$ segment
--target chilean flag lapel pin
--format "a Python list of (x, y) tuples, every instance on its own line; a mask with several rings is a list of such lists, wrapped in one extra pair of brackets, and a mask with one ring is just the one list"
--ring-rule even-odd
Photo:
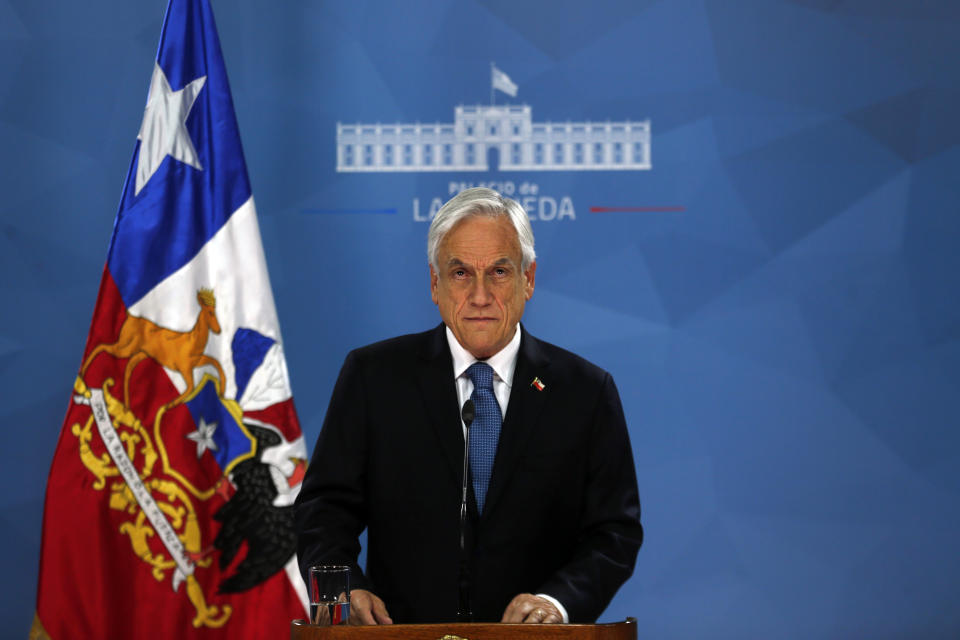
[(539, 391), (543, 391), (546, 386), (539, 378), (540, 377), (535, 377), (531, 383), (531, 386), (535, 388)]

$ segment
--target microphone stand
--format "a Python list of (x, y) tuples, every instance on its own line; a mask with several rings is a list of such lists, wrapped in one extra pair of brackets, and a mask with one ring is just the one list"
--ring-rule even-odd
[(459, 540), (460, 552), (459, 585), (459, 600), (457, 616), (459, 622), (471, 622), (473, 617), (470, 604), (469, 591), (470, 576), (465, 541), (467, 505), (469, 444), (470, 434), (470, 427), (475, 417), (475, 409), (473, 400), (469, 399), (464, 403), (461, 413), (461, 417), (465, 426), (462, 494), (460, 514)]

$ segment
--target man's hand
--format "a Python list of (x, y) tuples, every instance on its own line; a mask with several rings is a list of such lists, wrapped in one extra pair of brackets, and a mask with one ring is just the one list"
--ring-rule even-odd
[(389, 624), (393, 623), (386, 609), (383, 601), (377, 596), (369, 591), (361, 589), (352, 589), (351, 594), (349, 625), (366, 625)]
[(529, 593), (516, 595), (505, 610), (501, 622), (506, 623), (562, 623), (562, 615), (550, 601)]

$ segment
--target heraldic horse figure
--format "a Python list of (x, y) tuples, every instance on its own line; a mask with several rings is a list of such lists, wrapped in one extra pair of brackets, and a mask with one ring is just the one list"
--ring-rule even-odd
[(121, 327), (116, 342), (109, 344), (101, 343), (94, 348), (84, 363), (80, 373), (81, 378), (95, 357), (101, 352), (105, 352), (119, 359), (129, 358), (124, 374), (124, 405), (130, 408), (129, 383), (134, 369), (145, 358), (149, 357), (161, 365), (179, 372), (187, 385), (185, 391), (165, 406), (169, 409), (179, 404), (194, 390), (193, 369), (205, 365), (211, 365), (216, 368), (219, 378), (219, 394), (223, 395), (225, 388), (225, 374), (220, 364), (215, 358), (204, 354), (210, 331), (218, 335), (221, 330), (216, 314), (216, 303), (213, 291), (209, 289), (200, 289), (197, 294), (200, 310), (194, 327), (185, 333), (162, 327), (147, 319), (128, 314)]

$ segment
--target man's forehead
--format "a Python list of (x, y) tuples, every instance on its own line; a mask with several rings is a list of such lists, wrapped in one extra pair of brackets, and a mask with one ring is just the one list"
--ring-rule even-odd
[[(491, 266), (514, 265), (516, 261), (512, 258), (508, 256), (504, 256), (488, 262)], [(455, 255), (450, 255), (446, 262), (447, 266), (467, 266), (473, 263), (466, 261)]]

